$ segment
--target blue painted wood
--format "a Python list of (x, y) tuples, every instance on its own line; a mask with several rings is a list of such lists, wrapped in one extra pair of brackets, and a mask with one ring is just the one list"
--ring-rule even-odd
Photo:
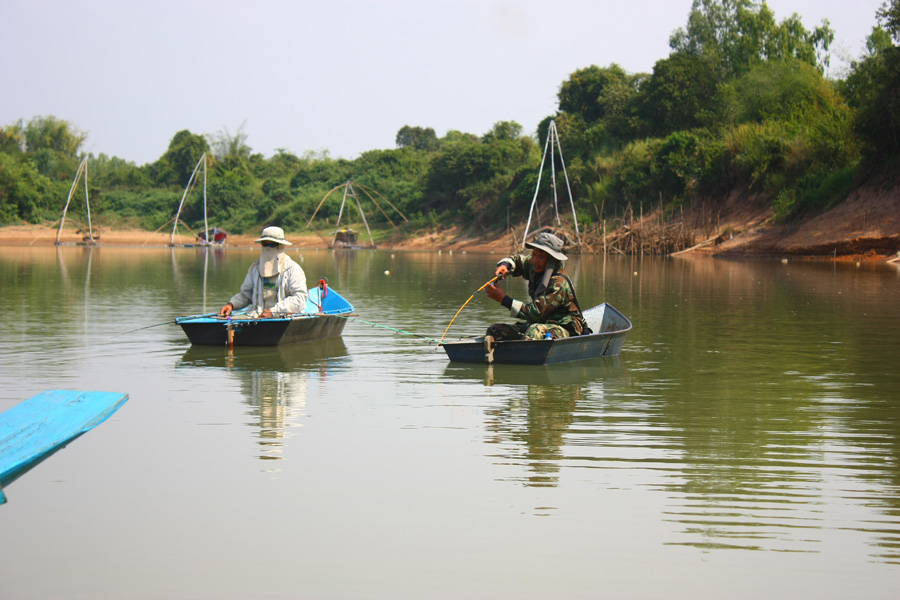
[(107, 392), (65, 390), (48, 390), (26, 400), (0, 414), (0, 505), (7, 500), (1, 490), (32, 468), (62, 448), (67, 444), (103, 422), (128, 400), (128, 394)]

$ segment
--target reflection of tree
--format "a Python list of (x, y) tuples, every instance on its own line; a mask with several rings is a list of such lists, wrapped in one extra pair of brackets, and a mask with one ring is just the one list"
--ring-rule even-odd
[(583, 396), (584, 392), (581, 386), (571, 385), (547, 386), (531, 385), (526, 388), (524, 397), (511, 399), (505, 406), (487, 411), (487, 430), (493, 434), (488, 443), (499, 444), (503, 458), (524, 462), (531, 474), (522, 480), (526, 485), (539, 487), (544, 486), (553, 487), (557, 485), (560, 462), (563, 456), (564, 437), (573, 420), (573, 413), (577, 403)]
[[(884, 422), (847, 417), (848, 400), (835, 390), (840, 388), (835, 376), (802, 377), (790, 372), (755, 379), (744, 375), (742, 387), (722, 376), (693, 376), (689, 394), (671, 394), (661, 409), (662, 427), (655, 427), (647, 433), (655, 439), (651, 445), (680, 456), (672, 465), (664, 462), (656, 467), (665, 477), (660, 489), (667, 492), (670, 504), (666, 519), (681, 525), (687, 537), (680, 543), (706, 549), (723, 547), (798, 552), (821, 552), (823, 544), (838, 537), (862, 534), (879, 549), (873, 556), (896, 561), (897, 536), (890, 531), (900, 512), (897, 496), (880, 490), (896, 489), (896, 467), (889, 469), (883, 459), (892, 456)], [(856, 510), (877, 511), (883, 516), (873, 518), (869, 534), (857, 526), (835, 525), (829, 513), (835, 506), (851, 515)], [(884, 535), (876, 533), (878, 519), (884, 524)]]
[[(687, 544), (706, 548), (719, 546), (790, 551), (819, 551), (823, 542), (835, 536), (862, 532), (843, 527), (838, 534), (821, 505), (880, 510), (884, 524), (895, 523), (900, 504), (896, 494), (886, 494), (881, 490), (897, 488), (897, 416), (891, 410), (879, 411), (880, 406), (896, 407), (895, 342), (884, 334), (885, 322), (846, 316), (860, 309), (889, 315), (891, 300), (883, 292), (883, 279), (831, 265), (795, 267), (778, 263), (721, 263), (709, 261), (684, 263), (680, 269), (645, 270), (648, 293), (666, 294), (665, 289), (677, 290), (676, 301), (662, 303), (663, 309), (634, 317), (645, 337), (643, 363), (634, 367), (659, 369), (672, 379), (658, 382), (662, 402), (655, 426), (646, 430), (652, 447), (679, 458), (658, 463), (658, 473), (665, 474), (664, 488), (675, 503), (667, 518), (683, 525)], [(884, 556), (896, 542), (896, 535), (886, 535), (874, 543)], [(890, 457), (894, 468), (885, 468), (884, 457)], [(681, 268), (690, 276), (676, 277)], [(641, 342), (632, 335), (632, 347)]]
[[(894, 398), (883, 396), (862, 398), (850, 403), (842, 400), (841, 405), (851, 404), (840, 414), (831, 416), (827, 423), (827, 429), (835, 434), (834, 445), (841, 454), (852, 456), (855, 462), (845, 466), (856, 481), (848, 481), (848, 487), (865, 489), (868, 493), (858, 501), (877, 513), (878, 517), (871, 519), (868, 524), (874, 538), (868, 542), (873, 548), (873, 557), (886, 563), (900, 564), (900, 538), (896, 525), (900, 520), (900, 494), (895, 493), (900, 487), (900, 419)], [(896, 375), (892, 374), (894, 385), (884, 388), (893, 390), (900, 389)], [(886, 367), (894, 360), (891, 356), (885, 362)]]

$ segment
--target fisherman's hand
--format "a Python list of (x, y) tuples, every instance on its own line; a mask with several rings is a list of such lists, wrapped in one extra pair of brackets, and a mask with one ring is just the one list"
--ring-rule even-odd
[(499, 279), (503, 279), (508, 275), (509, 271), (508, 267), (504, 264), (499, 264), (495, 270), (495, 276), (501, 278)]
[(225, 305), (221, 308), (220, 314), (225, 317), (229, 316), (233, 310), (233, 306), (230, 302)]
[(502, 301), (506, 295), (505, 291), (501, 288), (494, 284), (486, 286), (485, 291), (486, 295), (492, 299), (498, 302)]
[(266, 309), (260, 316), (263, 318), (269, 318), (273, 317), (273, 313), (270, 309)]

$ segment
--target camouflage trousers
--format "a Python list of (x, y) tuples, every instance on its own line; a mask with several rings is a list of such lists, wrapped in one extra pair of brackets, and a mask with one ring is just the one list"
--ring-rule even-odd
[(489, 327), (486, 334), (491, 336), (496, 340), (537, 340), (546, 338), (548, 333), (555, 339), (570, 337), (569, 331), (559, 325), (538, 323), (529, 324), (524, 322), (518, 322), (514, 324), (494, 324)]

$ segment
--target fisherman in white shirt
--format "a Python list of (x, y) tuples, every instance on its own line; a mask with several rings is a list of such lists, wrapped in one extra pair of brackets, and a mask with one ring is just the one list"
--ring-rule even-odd
[(247, 315), (251, 317), (270, 317), (302, 312), (306, 306), (308, 294), (305, 275), (301, 267), (284, 252), (286, 246), (293, 245), (285, 239), (283, 230), (279, 227), (271, 226), (263, 229), (261, 237), (254, 241), (261, 244), (260, 258), (251, 265), (238, 293), (233, 296), (230, 301), (223, 306), (220, 312), (221, 316), (228, 316), (235, 311), (251, 305)]

